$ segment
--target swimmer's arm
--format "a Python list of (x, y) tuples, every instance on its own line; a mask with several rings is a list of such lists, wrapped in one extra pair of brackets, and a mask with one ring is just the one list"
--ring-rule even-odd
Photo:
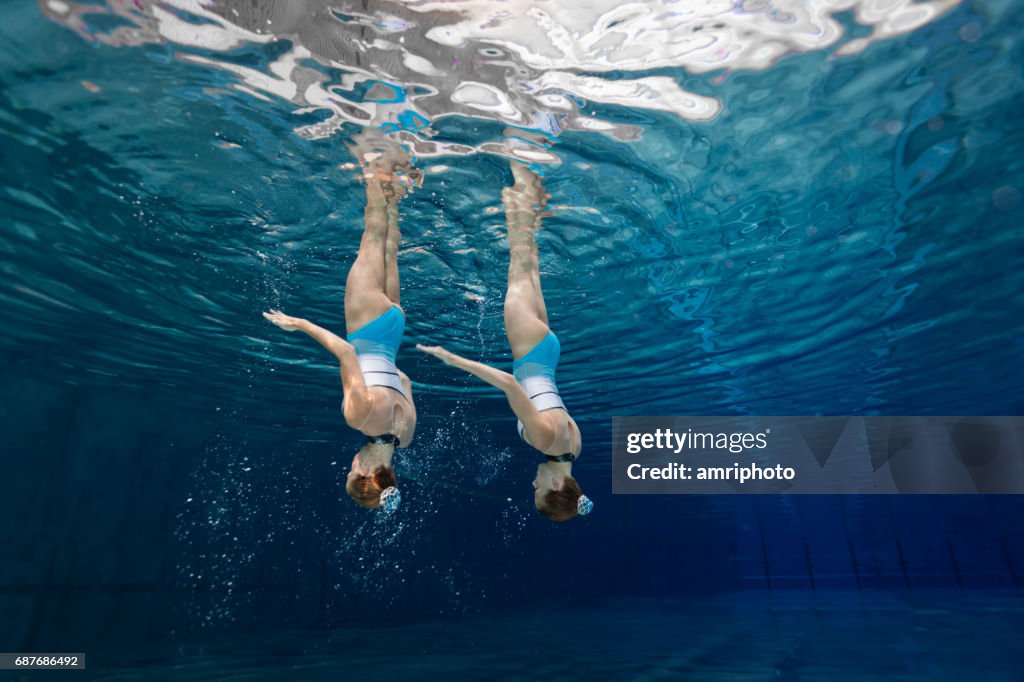
[(344, 396), (344, 412), (346, 420), (362, 423), (372, 406), (367, 388), (354, 349), (350, 343), (333, 333), (305, 319), (293, 317), (272, 309), (263, 316), (279, 327), (288, 331), (302, 331), (311, 337), (338, 359), (339, 363)]
[(399, 447), (408, 447), (409, 443), (411, 443), (414, 437), (417, 420), (417, 416), (415, 404), (413, 396), (411, 381), (405, 373), (399, 370), (399, 375), (409, 400), (412, 410), (413, 425), (408, 435), (407, 442), (403, 442)]
[(554, 441), (556, 434), (551, 424), (536, 408), (523, 388), (514, 379), (514, 375), (509, 375), (512, 379), (511, 385), (505, 392), (506, 397), (514, 413), (523, 424), (525, 433), (529, 434), (529, 442), (534, 448), (543, 451), (550, 447)]
[(286, 331), (302, 331), (311, 337), (340, 360), (347, 351), (354, 351), (348, 342), (335, 334), (305, 319), (286, 315), (280, 311), (272, 309), (268, 312), (264, 312), (263, 316), (270, 322)]
[[(537, 448), (542, 450), (549, 446), (555, 436), (550, 425), (533, 404), (526, 393), (511, 374), (482, 363), (466, 359), (438, 346), (432, 347), (417, 345), (417, 349), (439, 358), (447, 364), (459, 368), (476, 376), (491, 385), (503, 391), (514, 413), (531, 435), (531, 441)], [(541, 444), (545, 440), (549, 442), (545, 445)]]
[(372, 408), (372, 403), (354, 347), (347, 341), (333, 333), (307, 320), (303, 320), (299, 329), (309, 335), (335, 356), (340, 364), (340, 373), (343, 390), (343, 408), (346, 421), (350, 424), (363, 424)]
[(518, 386), (511, 374), (497, 369), (485, 364), (467, 359), (450, 352), (439, 346), (425, 346), (417, 343), (417, 349), (441, 359), (446, 364), (456, 367), (474, 375), (491, 385), (505, 392), (512, 386)]
[(354, 348), (347, 342), (343, 341), (348, 348), (343, 348), (336, 355), (340, 363), (340, 372), (343, 389), (343, 413), (347, 423), (358, 430), (366, 421), (372, 408), (372, 400), (359, 364)]

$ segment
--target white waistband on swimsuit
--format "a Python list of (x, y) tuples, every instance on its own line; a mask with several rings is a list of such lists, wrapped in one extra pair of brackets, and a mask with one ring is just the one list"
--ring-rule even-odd
[(376, 354), (359, 354), (357, 358), (367, 387), (376, 386), (382, 386), (394, 389), (408, 399), (396, 365), (385, 356)]
[[(531, 402), (538, 411), (543, 411), (557, 408), (566, 409), (561, 399), (556, 385), (553, 380), (546, 376), (540, 375), (532, 375), (517, 381), (527, 394)], [(521, 438), (524, 426), (521, 421), (517, 421), (517, 428)]]

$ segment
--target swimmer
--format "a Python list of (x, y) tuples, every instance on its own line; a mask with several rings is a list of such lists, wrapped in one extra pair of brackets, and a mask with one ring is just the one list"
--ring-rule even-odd
[(571, 474), (573, 463), (580, 455), (582, 444), (579, 428), (564, 406), (555, 383), (555, 373), (560, 354), (560, 345), (556, 336), (550, 331), (546, 307), (541, 288), (535, 232), (539, 230), (547, 196), (538, 176), (523, 164), (513, 161), (511, 165), (515, 185), (503, 191), (510, 255), (507, 290), (504, 307), (505, 329), (514, 360), (512, 374), (456, 355), (441, 347), (417, 345), (418, 349), (472, 374), (504, 392), (512, 410), (518, 418), (518, 434), (528, 444), (547, 457), (539, 466), (533, 485), (535, 506), (542, 515), (554, 521), (565, 521), (575, 516), (588, 514), (593, 506)]
[(360, 159), (366, 191), (365, 227), (357, 257), (348, 274), (345, 290), (345, 314), (347, 341), (307, 320), (288, 316), (274, 309), (264, 313), (264, 317), (284, 330), (306, 332), (339, 360), (343, 395), (342, 411), (346, 424), (366, 435), (366, 442), (353, 459), (345, 491), (359, 506), (394, 511), (400, 502), (392, 460), (395, 449), (408, 447), (413, 438), (417, 419), (409, 377), (395, 366), (395, 357), (404, 334), (405, 316), (401, 307), (397, 255), (401, 235), (398, 222), (398, 203), (409, 185), (422, 176), (410, 168), (408, 157), (399, 147), (378, 136), (363, 134), (350, 150)]

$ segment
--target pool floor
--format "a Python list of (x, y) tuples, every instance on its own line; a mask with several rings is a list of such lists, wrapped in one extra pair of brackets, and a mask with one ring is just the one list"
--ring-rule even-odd
[[(106, 667), (107, 654), (94, 653), (88, 661), (93, 680), (434, 680), (539, 680), (543, 679), (636, 680), (698, 679), (703, 680), (1021, 680), (1021, 643), (1024, 632), (1024, 596), (1019, 592), (908, 592), (752, 593), (659, 600), (618, 600), (586, 605), (553, 604), (548, 607), (468, 616), (459, 620), (401, 625), (391, 628), (290, 632), (258, 636), (216, 637), (208, 644), (180, 644), (172, 651), (110, 653), (109, 659), (122, 661), (119, 667)], [(130, 658), (145, 663), (123, 668)]]

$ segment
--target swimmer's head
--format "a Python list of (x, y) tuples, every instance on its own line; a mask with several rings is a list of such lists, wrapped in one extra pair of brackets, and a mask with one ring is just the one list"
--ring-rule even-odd
[(542, 463), (538, 468), (537, 476), (533, 483), (535, 490), (535, 505), (539, 513), (546, 518), (553, 521), (566, 521), (578, 515), (584, 515), (590, 512), (593, 506), (592, 502), (585, 496), (576, 480), (568, 475), (560, 475), (558, 471)]
[(380, 465), (370, 468), (362, 464), (358, 453), (353, 460), (352, 467), (348, 475), (346, 483), (346, 492), (356, 503), (365, 508), (376, 509), (381, 506), (381, 493), (387, 489), (395, 487), (396, 479), (393, 467)]

